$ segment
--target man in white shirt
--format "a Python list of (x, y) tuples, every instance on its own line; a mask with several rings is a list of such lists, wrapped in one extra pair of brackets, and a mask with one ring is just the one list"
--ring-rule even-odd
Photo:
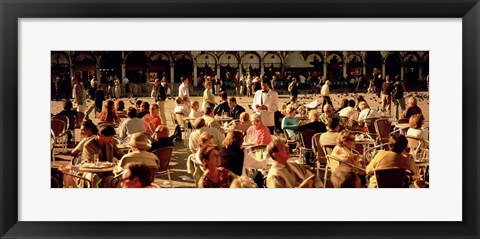
[(205, 122), (205, 119), (201, 118), (197, 118), (193, 124), (193, 129), (194, 127), (195, 131), (191, 133), (189, 141), (189, 147), (190, 151), (194, 154), (197, 152), (198, 148), (198, 140), (202, 132), (207, 132), (214, 136), (214, 143), (217, 145), (222, 145), (223, 140), (225, 139), (225, 135), (216, 128), (212, 127), (208, 127)]
[(278, 110), (278, 93), (270, 89), (270, 82), (268, 79), (264, 79), (261, 83), (262, 89), (257, 91), (254, 96), (252, 107), (255, 113), (260, 114), (262, 122), (262, 124), (269, 128), (271, 134), (273, 134), (275, 124), (274, 117), (275, 112)]
[(182, 79), (182, 83), (179, 87), (179, 96), (183, 98), (183, 100), (188, 100), (189, 96), (189, 78), (187, 77), (183, 77)]
[(141, 119), (137, 117), (137, 112), (135, 108), (133, 107), (129, 107), (127, 113), (128, 119), (124, 121), (123, 121), (119, 128), (119, 136), (121, 140), (125, 139), (127, 135), (131, 135), (138, 132), (146, 132), (145, 122)]

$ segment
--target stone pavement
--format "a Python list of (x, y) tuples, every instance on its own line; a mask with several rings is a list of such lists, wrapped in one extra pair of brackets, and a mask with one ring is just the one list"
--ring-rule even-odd
[[(182, 141), (175, 141), (175, 147), (170, 165), (170, 170), (173, 183), (173, 187), (178, 188), (195, 187), (194, 182), (191, 175), (187, 173), (186, 164), (186, 159), (191, 152), (184, 144)], [(429, 122), (429, 107), (428, 92), (413, 92), (412, 94), (419, 96), (419, 105), (423, 112), (426, 119), (425, 125), (427, 126)], [(174, 99), (168, 99), (165, 105), (167, 118), (167, 125), (171, 135), (174, 131), (174, 125), (169, 116), (169, 112), (172, 112), (175, 105)], [(343, 98), (353, 99), (359, 94), (349, 93), (330, 94), (335, 108), (339, 108), (340, 102)], [(376, 97), (376, 95), (369, 93), (367, 94), (361, 93), (373, 109), (377, 109), (380, 105), (380, 99)], [(252, 109), (247, 109), (248, 105), (252, 105), (252, 98), (242, 96), (237, 98), (237, 103), (246, 108), (247, 112), (252, 113)], [(309, 103), (318, 98), (318, 97), (311, 94), (301, 94), (298, 101), (304, 104)], [(62, 101), (51, 101), (51, 113), (55, 114), (62, 110)], [(69, 148), (66, 155), (63, 155), (58, 148), (55, 148), (56, 160), (69, 160), (72, 158), (67, 154), (73, 148)], [(165, 175), (155, 179), (155, 183), (163, 187), (169, 187), (167, 176)], [(290, 98), (284, 94), (279, 96), (279, 107)], [(134, 98), (123, 98), (126, 108), (127, 108), (133, 105), (129, 102), (134, 102)], [(152, 103), (155, 101), (151, 98), (141, 97), (140, 100)], [(195, 96), (190, 99), (202, 102), (202, 98), (198, 96)], [(90, 116), (94, 123), (98, 123), (99, 120), (94, 118), (93, 111)], [(76, 139), (80, 139), (79, 130), (77, 128), (76, 133)], [(88, 104), (94, 104), (91, 100)], [(216, 102), (220, 101), (217, 97)]]

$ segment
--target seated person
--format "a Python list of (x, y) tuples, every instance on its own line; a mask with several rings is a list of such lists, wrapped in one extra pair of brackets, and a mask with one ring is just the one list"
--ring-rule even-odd
[(338, 114), (341, 117), (346, 117), (350, 119), (357, 120), (358, 118), (358, 113), (355, 109), (355, 102), (354, 100), (350, 100), (349, 102), (348, 100), (347, 106), (340, 110)]
[(152, 184), (151, 186), (152, 181), (151, 172), (147, 165), (144, 164), (139, 162), (132, 162), (125, 165), (125, 169), (123, 174), (122, 175), (122, 188), (152, 188)]
[(142, 119), (143, 119), (145, 125), (146, 131), (149, 135), (153, 135), (154, 131), (158, 126), (163, 124), (162, 121), (162, 120), (159, 115), (159, 108), (158, 104), (154, 103), (150, 106), (150, 113), (145, 115)]
[(198, 118), (203, 116), (203, 112), (200, 111), (200, 106), (198, 101), (193, 101), (191, 104), (191, 110), (189, 116), (189, 118)]
[(323, 185), (318, 178), (312, 173), (300, 165), (296, 163), (292, 162), (288, 162), (290, 156), (290, 152), (287, 144), (283, 140), (279, 139), (276, 139), (269, 143), (266, 150), (268, 154), (273, 160), (273, 164), (268, 173), (267, 178), (267, 188), (302, 188), (323, 187)]
[(230, 111), (230, 109), (227, 98), (227, 93), (224, 91), (223, 91), (219, 93), (220, 101), (220, 103), (214, 107), (214, 115), (217, 116), (223, 116), (223, 113), (229, 113)]
[(199, 188), (229, 188), (231, 183), (237, 176), (229, 170), (224, 168), (220, 166), (220, 159), (219, 157), (218, 146), (208, 145), (200, 148), (199, 154), (202, 164), (205, 169), (203, 176), (200, 179), (198, 185)]
[(159, 125), (156, 129), (153, 136), (154, 143), (153, 141), (151, 148), (147, 151), (152, 152), (161, 148), (167, 147), (174, 146), (174, 144), (172, 140), (168, 135), (169, 135), (169, 131), (166, 125)]
[(73, 103), (69, 100), (65, 100), (67, 101), (63, 101), (63, 110), (56, 114), (56, 116), (65, 116), (72, 115), (76, 117), (78, 117), (78, 114), (76, 110), (73, 110)]
[[(145, 102), (140, 101), (141, 103), (140, 108), (137, 108), (137, 116), (138, 118), (142, 118), (146, 115), (150, 113), (150, 105), (149, 103), (145, 101)], [(137, 102), (138, 104), (138, 101)]]
[(115, 109), (120, 118), (125, 117), (126, 112), (125, 109), (125, 105), (124, 101), (120, 100), (115, 102)]
[[(346, 130), (342, 130), (344, 131), (341, 131), (337, 138), (337, 142), (336, 145), (331, 153), (331, 155), (343, 161), (345, 161), (355, 165), (359, 167), (364, 168), (362, 164), (359, 160), (359, 156), (352, 151), (355, 147), (355, 135), (352, 131)], [(337, 164), (333, 164), (331, 166), (333, 172), (337, 168)]]
[(319, 121), (325, 123), (323, 124), (327, 124), (328, 120), (329, 119), (334, 117), (333, 110), (333, 106), (329, 104), (325, 104), (323, 107), (323, 109), (324, 113), (320, 115), (320, 117)]
[(127, 112), (128, 119), (122, 122), (119, 128), (119, 138), (123, 140), (124, 139), (129, 135), (132, 135), (133, 133), (142, 132), (146, 132), (146, 127), (144, 121), (141, 119), (137, 118), (137, 112), (135, 108), (131, 107), (128, 108), (128, 114)]
[(405, 111), (401, 114), (400, 118), (405, 118), (409, 119), (412, 115), (417, 114), (422, 114), (422, 112), (421, 108), (417, 105), (417, 101), (416, 97), (412, 96), (408, 99), (407, 109), (406, 107)]
[(372, 109), (371, 109), (366, 101), (363, 101), (359, 103), (360, 112), (357, 121), (360, 126), (363, 126), (364, 122), (365, 119), (370, 118), (377, 118), (380, 116), (378, 112), (376, 110)]
[(131, 148), (131, 152), (123, 156), (117, 166), (124, 167), (127, 163), (134, 162), (140, 162), (144, 164), (149, 167), (158, 167), (159, 161), (156, 155), (152, 153), (147, 151), (151, 146), (148, 142), (148, 136), (144, 133), (134, 133), (131, 137), (129, 142), (126, 144)]
[(80, 128), (80, 135), (82, 139), (74, 149), (72, 150), (71, 154), (74, 158), (75, 157), (80, 153), (82, 152), (84, 147), (85, 143), (92, 139), (98, 134), (98, 130), (97, 126), (90, 121), (83, 121)]
[(407, 131), (406, 136), (410, 136), (423, 140), (427, 140), (428, 138), (427, 132), (423, 130), (422, 129), (423, 124), (425, 119), (423, 115), (421, 114), (415, 114), (411, 116), (409, 120), (409, 128)]
[(230, 188), (256, 188), (258, 187), (256, 183), (250, 178), (247, 176), (242, 176), (235, 178), (231, 183)]
[(220, 123), (213, 117), (215, 117), (214, 112), (214, 108), (210, 106), (207, 106), (205, 109), (205, 114), (201, 117), (205, 119), (205, 122), (208, 127), (216, 128), (221, 132), (223, 133), (223, 129), (221, 128)]
[(361, 180), (356, 173), (351, 167), (342, 165), (332, 172), (331, 177), (331, 181), (335, 189), (336, 188), (361, 188)]
[(259, 114), (253, 114), (252, 118), (251, 119), (253, 123), (253, 125), (248, 129), (245, 138), (246, 136), (246, 142), (250, 144), (261, 145), (265, 145), (271, 142), (272, 141), (272, 137), (269, 130), (266, 126), (262, 124), (261, 117)]
[[(416, 167), (412, 157), (407, 157), (403, 154), (408, 144), (408, 142), (405, 136), (398, 133), (393, 133), (390, 137), (388, 144), (389, 148), (389, 151), (382, 150), (378, 152), (366, 168), (367, 176), (371, 173), (373, 169), (381, 169), (386, 168), (397, 167), (405, 169), (410, 171), (414, 177), (414, 179), (417, 174)], [(375, 175), (371, 174), (369, 181), (369, 188), (374, 188), (378, 187)]]
[(110, 100), (106, 100), (108, 101), (104, 101), (103, 107), (101, 112), (100, 115), (100, 121), (117, 124), (118, 125), (121, 121), (121, 120), (116, 111), (114, 107), (114, 101)]
[(203, 118), (197, 118), (194, 123), (192, 127), (196, 130), (190, 134), (189, 145), (189, 149), (194, 155), (197, 151), (199, 147), (198, 146), (198, 141), (201, 133), (206, 132), (210, 133), (214, 138), (214, 144), (217, 145), (221, 145), (225, 137), (225, 135), (216, 128), (213, 128), (206, 126), (205, 121)]
[(250, 116), (247, 112), (243, 112), (240, 114), (239, 121), (239, 122), (232, 121), (232, 123), (234, 130), (239, 130), (243, 132), (243, 134), (246, 134), (247, 130), (252, 126), (252, 124), (250, 120)]
[(183, 102), (183, 98), (179, 96), (179, 97), (176, 98), (176, 103), (174, 108), (174, 112), (175, 114), (179, 114), (185, 117), (189, 116), (190, 112), (190, 107), (186, 105), (184, 101)]
[(239, 119), (241, 114), (244, 112), (245, 112), (245, 108), (237, 104), (236, 98), (235, 97), (231, 97), (228, 101), (228, 102), (230, 109), (229, 116), (233, 118), (234, 119)]
[(120, 160), (125, 154), (118, 148), (116, 142), (112, 140), (116, 133), (112, 125), (105, 125), (100, 127), (99, 131), (99, 135), (97, 135), (90, 140), (85, 143), (82, 154), (82, 161), (91, 163), (95, 162), (95, 155), (98, 155), (100, 161), (104, 161), (113, 162), (115, 157)]
[(331, 118), (328, 120), (327, 127), (327, 132), (323, 133), (320, 137), (320, 141), (321, 145), (335, 145), (339, 134), (340, 124), (340, 122), (338, 118)]
[(220, 150), (220, 154), (221, 166), (222, 166), (236, 174), (238, 176), (245, 174), (244, 167), (247, 167), (257, 169), (261, 169), (265, 168), (267, 164), (267, 160), (258, 161), (249, 154), (245, 154), (241, 147), (243, 143), (243, 139), (244, 137), (241, 131), (235, 131), (233, 130), (228, 132), (226, 137), (222, 144), (222, 148)]
[(297, 138), (298, 133), (296, 130), (297, 124), (298, 126), (299, 120), (295, 117), (296, 113), (296, 109), (290, 105), (290, 106), (287, 107), (286, 112), (286, 116), (282, 119), (282, 123), (281, 127), (287, 134), (289, 139), (294, 140), (298, 140), (298, 136)]
[(325, 132), (327, 131), (326, 126), (324, 123), (319, 121), (319, 115), (317, 111), (315, 110), (310, 110), (308, 114), (309, 120), (309, 122), (305, 124), (297, 126), (297, 131), (302, 131), (308, 129), (314, 130), (317, 132)]

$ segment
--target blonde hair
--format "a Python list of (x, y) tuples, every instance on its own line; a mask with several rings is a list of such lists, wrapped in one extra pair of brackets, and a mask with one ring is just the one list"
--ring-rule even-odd
[(207, 132), (202, 132), (199, 137), (198, 142), (199, 148), (204, 147), (206, 143), (210, 140), (214, 138), (215, 137), (211, 134)]
[(319, 116), (317, 111), (315, 110), (311, 110), (310, 112), (309, 110), (308, 116), (311, 122), (312, 121), (319, 121)]
[(191, 102), (192, 107), (196, 105), (199, 105), (199, 101), (195, 100)]
[(359, 109), (362, 110), (369, 108), (369, 106), (367, 102), (365, 101), (363, 101), (359, 103)]
[(261, 115), (259, 114), (253, 114), (251, 117), (251, 121), (258, 120), (259, 120), (261, 124)]
[(354, 135), (352, 131), (348, 130), (342, 130), (339, 134), (336, 140), (336, 144), (339, 146), (343, 146), (345, 141), (347, 141), (350, 135)]
[(289, 114), (295, 112), (296, 112), (296, 108), (292, 105), (288, 105), (286, 109), (286, 113)]
[(240, 122), (246, 122), (250, 121), (250, 115), (246, 112), (242, 112), (239, 117)]

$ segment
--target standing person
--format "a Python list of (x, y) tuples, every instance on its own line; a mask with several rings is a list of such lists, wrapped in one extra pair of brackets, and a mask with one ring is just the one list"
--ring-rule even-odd
[(122, 97), (130, 98), (129, 97), (127, 94), (126, 89), (128, 89), (129, 79), (126, 77), (125, 77), (122, 79), (121, 90)]
[(115, 84), (113, 76), (110, 76), (108, 80), (108, 97), (110, 98), (114, 98), (114, 86)]
[(183, 100), (188, 101), (189, 95), (189, 78), (187, 77), (183, 77), (182, 80), (182, 84), (180, 84), (179, 89), (178, 96), (182, 97)]
[(278, 93), (270, 89), (270, 83), (267, 79), (261, 83), (262, 90), (259, 90), (255, 93), (252, 105), (252, 107), (256, 113), (260, 115), (261, 117), (262, 124), (269, 128), (271, 134), (275, 133), (274, 132), (274, 128), (275, 124), (274, 117), (275, 112), (278, 110)]
[[(166, 121), (165, 106), (165, 101), (167, 97), (166, 86), (167, 82), (165, 77), (163, 77), (161, 81), (158, 77), (155, 81), (156, 91), (155, 99), (156, 103), (158, 106), (160, 113), (161, 122), (166, 125)], [(154, 128), (150, 130), (152, 133), (155, 128)]]
[(321, 94), (322, 98), (322, 107), (327, 104), (333, 105), (331, 100), (330, 97), (330, 92), (329, 88), (330, 84), (331, 84), (329, 80), (326, 80), (324, 85), (322, 86), (320, 94)]
[(296, 99), (298, 95), (298, 86), (295, 76), (294, 78), (293, 76), (292, 81), (288, 87), (288, 91), (290, 92), (290, 95), (295, 97)]
[(391, 105), (393, 88), (393, 84), (391, 82), (390, 77), (388, 74), (386, 77), (386, 83), (385, 81), (382, 85), (381, 94), (381, 104), (382, 112), (383, 112), (388, 115), (392, 114), (391, 113)]
[(214, 94), (212, 93), (212, 89), (213, 85), (212, 81), (207, 80), (205, 83), (205, 89), (203, 95), (203, 100), (202, 109), (204, 112), (207, 107), (208, 106), (215, 107), (215, 105), (217, 105), (214, 98), (215, 98)]
[(213, 94), (218, 95), (220, 90), (221, 85), (221, 81), (218, 77), (217, 79), (217, 75), (214, 75), (213, 82), (215, 85), (214, 91), (215, 93)]
[(121, 82), (119, 78), (117, 77), (119, 76), (115, 76), (114, 85), (115, 94), (115, 98), (121, 98)]
[(246, 93), (247, 97), (251, 97), (252, 95), (252, 80), (249, 72), (247, 72), (245, 80), (246, 88)]
[(377, 75), (376, 73), (373, 73), (373, 80), (375, 88), (375, 93), (376, 91), (377, 97), (381, 98), (380, 97), (381, 90), (382, 84), (382, 82), (381, 75)]
[(79, 84), (78, 79), (75, 75), (72, 79), (73, 89), (72, 91), (73, 101), (74, 102), (77, 109), (77, 112), (83, 112), (84, 110), (84, 103), (86, 102), (83, 85)]
[(276, 86), (277, 81), (276, 83), (277, 79), (277, 78), (274, 74), (274, 76), (272, 76), (271, 85), (272, 90), (276, 90), (277, 84)]
[[(406, 92), (406, 89), (404, 83), (400, 80), (400, 76), (398, 74), (395, 78), (395, 82), (393, 86), (393, 97), (394, 103), (395, 119), (398, 120), (400, 116), (400, 113), (405, 111), (405, 103), (404, 92)], [(401, 110), (400, 112), (399, 110), (399, 105)]]

